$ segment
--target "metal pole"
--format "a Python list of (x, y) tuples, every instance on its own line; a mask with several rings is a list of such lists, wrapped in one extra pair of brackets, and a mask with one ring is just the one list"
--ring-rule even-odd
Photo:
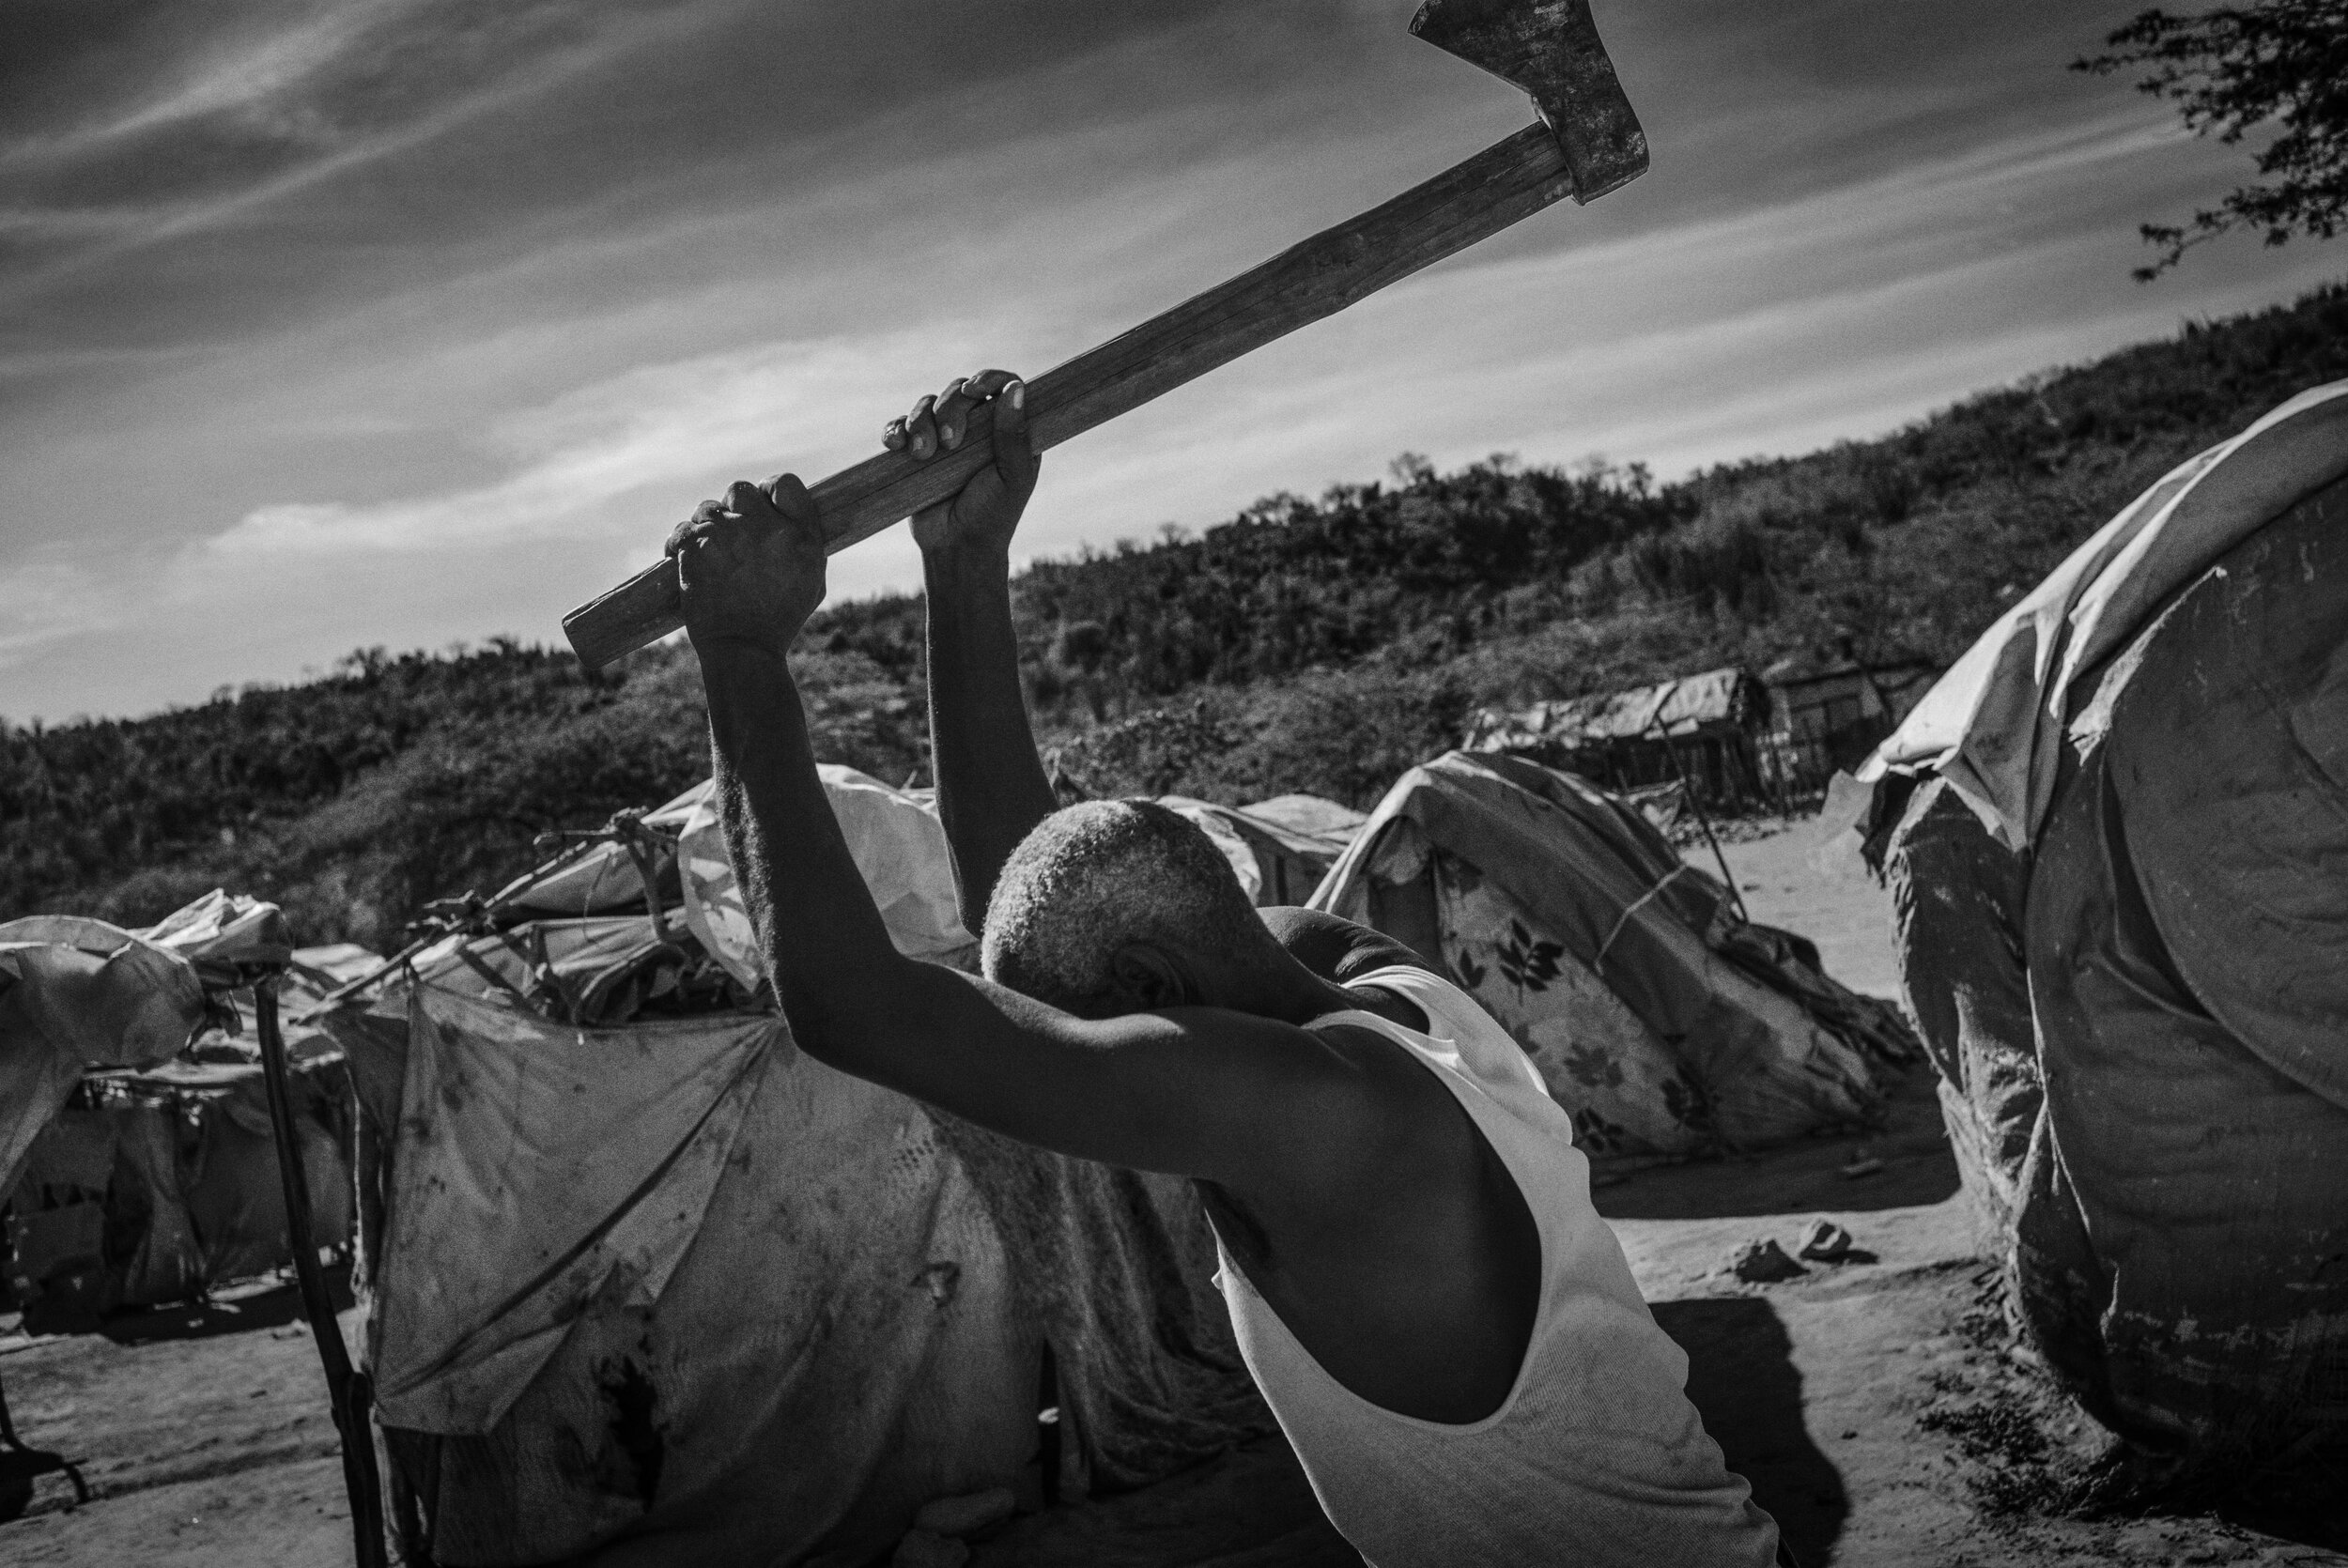
[(289, 1070), (279, 1024), (275, 976), (264, 976), (255, 983), (256, 1027), (286, 1215), (288, 1238), (304, 1307), (324, 1372), (341, 1447), (358, 1568), (388, 1568), (379, 1483), (370, 1421), (372, 1388), (370, 1376), (351, 1365), (313, 1240), (311, 1206), (290, 1105)]

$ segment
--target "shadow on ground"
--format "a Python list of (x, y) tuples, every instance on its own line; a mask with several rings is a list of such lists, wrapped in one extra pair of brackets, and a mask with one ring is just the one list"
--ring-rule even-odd
[[(24, 1311), (22, 1328), (30, 1335), (94, 1334), (124, 1345), (179, 1340), (198, 1340), (301, 1323), (305, 1319), (300, 1292), (292, 1279), (245, 1282), (203, 1299), (97, 1314), (72, 1305), (55, 1307), (38, 1301)], [(354, 1305), (348, 1264), (337, 1264), (325, 1270), (329, 1294), (337, 1314)]]
[(1734, 1297), (1658, 1302), (1652, 1308), (1656, 1321), (1690, 1356), (1688, 1393), (1732, 1469), (1751, 1482), (1755, 1500), (1777, 1520), (1784, 1539), (1804, 1564), (1828, 1562), (1850, 1509), (1841, 1472), (1814, 1443), (1804, 1422), (1802, 1376), (1793, 1363), (1791, 1342), (1771, 1303), (1758, 1298)]
[[(1789, 1214), (1869, 1212), (1938, 1204), (1957, 1192), (1960, 1179), (1942, 1123), (1933, 1069), (1920, 1064), (1896, 1082), (1886, 1106), (1886, 1124), (1877, 1130), (1818, 1138), (1768, 1151), (1760, 1159), (1731, 1158), (1654, 1167), (1595, 1180), (1594, 1202), (1600, 1214), (1611, 1220), (1681, 1220)], [(1861, 1152), (1881, 1167), (1859, 1178), (1842, 1175)]]

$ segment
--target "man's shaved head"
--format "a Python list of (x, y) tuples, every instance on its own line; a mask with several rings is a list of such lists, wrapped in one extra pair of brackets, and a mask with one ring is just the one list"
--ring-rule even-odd
[(1069, 1012), (1098, 1019), (1135, 1008), (1114, 971), (1119, 951), (1137, 943), (1215, 959), (1279, 961), (1280, 952), (1221, 852), (1196, 824), (1166, 807), (1145, 801), (1090, 801), (1061, 809), (1042, 822), (1010, 856), (992, 893), (982, 932), (981, 963), (986, 977)]

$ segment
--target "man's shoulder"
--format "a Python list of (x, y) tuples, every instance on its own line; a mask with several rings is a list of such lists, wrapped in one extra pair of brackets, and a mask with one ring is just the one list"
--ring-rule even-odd
[(1292, 958), (1321, 978), (1350, 987), (1359, 976), (1382, 968), (1410, 966), (1440, 976), (1440, 971), (1416, 951), (1383, 931), (1326, 912), (1292, 906), (1274, 906), (1258, 911), (1269, 930)]

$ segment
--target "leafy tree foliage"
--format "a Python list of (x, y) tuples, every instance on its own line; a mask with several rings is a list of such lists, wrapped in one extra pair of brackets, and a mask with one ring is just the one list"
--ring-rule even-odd
[(2188, 248), (2241, 227), (2261, 231), (2268, 246), (2280, 246), (2296, 233), (2329, 239), (2348, 224), (2348, 0), (2256, 0), (2189, 16), (2150, 8), (2107, 38), (2109, 53), (2074, 62), (2073, 69), (2099, 75), (2146, 68), (2139, 90), (2175, 100), (2186, 127), (2232, 145), (2271, 121), (2280, 132), (2255, 159), (2261, 182), (2233, 190), (2217, 208), (2198, 211), (2186, 225), (2142, 224), (2141, 236), (2161, 251), (2156, 262), (2133, 273), (2145, 282), (2177, 263)]

